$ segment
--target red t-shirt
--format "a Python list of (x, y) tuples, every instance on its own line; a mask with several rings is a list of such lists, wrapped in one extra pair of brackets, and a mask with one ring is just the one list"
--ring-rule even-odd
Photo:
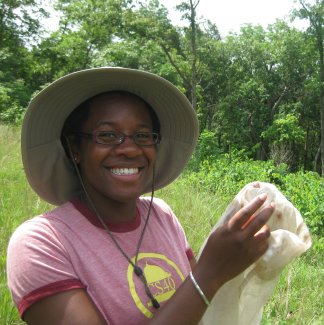
[[(27, 221), (17, 228), (10, 240), (8, 248), (7, 267), (8, 284), (14, 301), (22, 317), (26, 309), (39, 300), (56, 293), (76, 288), (84, 288), (106, 320), (108, 324), (140, 324), (154, 315), (154, 309), (145, 291), (144, 285), (135, 274), (132, 266), (116, 247), (93, 213), (80, 201), (75, 200), (61, 206), (50, 212)], [(143, 270), (150, 289), (162, 307), (184, 280), (190, 271), (189, 261), (194, 255), (188, 244), (183, 229), (170, 208), (164, 201), (155, 198), (148, 223), (138, 257), (138, 264)], [(131, 258), (135, 257), (137, 244), (141, 234), (147, 214), (150, 198), (142, 197), (137, 202), (137, 216), (133, 221), (117, 225), (109, 225), (110, 230), (126, 254)]]

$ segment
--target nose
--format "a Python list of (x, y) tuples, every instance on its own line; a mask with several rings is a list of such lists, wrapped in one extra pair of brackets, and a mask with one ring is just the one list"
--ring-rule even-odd
[(135, 143), (134, 135), (127, 135), (123, 134), (123, 138), (121, 138), (121, 140), (120, 144), (122, 144), (127, 138), (132, 139), (133, 142)]
[(115, 146), (115, 152), (118, 154), (123, 154), (129, 157), (135, 157), (141, 154), (143, 152), (142, 151), (141, 147), (136, 144), (132, 136), (129, 136), (125, 135), (123, 141), (119, 144)]

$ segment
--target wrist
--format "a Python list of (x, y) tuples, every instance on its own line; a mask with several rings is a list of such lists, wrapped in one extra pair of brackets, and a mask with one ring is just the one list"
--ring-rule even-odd
[(207, 271), (207, 272), (197, 264), (197, 266), (193, 269), (192, 274), (199, 287), (205, 296), (208, 302), (210, 302), (220, 287), (221, 287), (222, 283), (220, 283), (214, 273)]
[(196, 290), (199, 294), (202, 299), (206, 305), (208, 307), (210, 304), (210, 302), (203, 291), (200, 287), (195, 278), (196, 277), (194, 277), (192, 272), (190, 272), (189, 275), (191, 281)]

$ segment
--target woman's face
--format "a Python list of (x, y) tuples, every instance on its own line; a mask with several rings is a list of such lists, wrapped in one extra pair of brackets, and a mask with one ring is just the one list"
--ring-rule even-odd
[[(91, 139), (83, 138), (75, 153), (85, 187), (91, 198), (96, 201), (104, 199), (122, 203), (133, 201), (143, 194), (143, 190), (148, 178), (152, 177), (153, 169), (153, 165), (156, 158), (156, 146), (143, 147), (136, 144), (132, 138), (126, 137), (123, 143), (117, 145), (109, 146), (98, 144)], [(94, 131), (113, 131), (120, 132), (126, 135), (132, 135), (137, 132), (153, 132), (152, 127), (152, 121), (147, 107), (144, 102), (139, 99), (127, 96), (106, 94), (95, 98), (91, 103), (88, 118), (82, 128), (82, 132), (87, 133), (91, 133)]]

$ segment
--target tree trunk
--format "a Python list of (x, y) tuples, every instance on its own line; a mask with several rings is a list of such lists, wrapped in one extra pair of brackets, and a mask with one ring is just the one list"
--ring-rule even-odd
[[(302, 14), (303, 17), (309, 19), (310, 25), (313, 30), (316, 39), (317, 47), (319, 53), (320, 69), (320, 75), (319, 77), (320, 85), (319, 104), (320, 108), (321, 130), (320, 146), (321, 164), (321, 176), (324, 176), (324, 55), (323, 51), (324, 30), (323, 25), (324, 19), (322, 14), (323, 8), (322, 9), (323, 3), (322, 1), (316, 1), (316, 4), (313, 6), (307, 5), (304, 0), (300, 0), (300, 3), (305, 11), (306, 15)], [(317, 162), (315, 160), (315, 165)]]
[(192, 51), (191, 68), (191, 100), (193, 108), (196, 109), (197, 107), (197, 96), (196, 92), (197, 78), (197, 72), (196, 68), (197, 58), (197, 51), (196, 38), (197, 34), (196, 29), (196, 9), (200, 1), (201, 0), (198, 0), (195, 4), (193, 0), (190, 0), (190, 15), (191, 37), (191, 47)]
[(319, 147), (315, 156), (313, 166), (313, 171), (316, 172), (317, 172), (317, 162), (319, 158), (321, 150), (321, 148)]
[(303, 166), (304, 171), (307, 170), (308, 153), (309, 141), (309, 133), (310, 129), (309, 124), (309, 120), (307, 120), (306, 138), (305, 140), (304, 149), (304, 160), (303, 164), (304, 168)]
[(322, 22), (323, 22), (323, 17), (315, 17), (318, 19), (314, 19), (314, 27), (316, 32), (317, 40), (317, 45), (319, 53), (320, 69), (320, 96), (319, 100), (320, 106), (321, 128), (321, 139), (320, 143), (321, 157), (321, 176), (324, 176), (324, 52), (323, 48), (324, 34), (324, 30)]
[[(318, 39), (318, 43), (320, 58), (320, 106), (321, 126), (321, 141), (320, 145), (321, 151), (321, 175), (324, 176), (324, 74), (323, 43), (323, 33), (318, 33)], [(323, 32), (323, 29), (320, 25), (319, 27)]]
[[(321, 104), (320, 102), (321, 108), (321, 143), (320, 147), (321, 153), (321, 174), (324, 178), (324, 93), (323, 89), (321, 89), (322, 94), (321, 95)], [(323, 83), (324, 81), (322, 81), (322, 85)], [(323, 84), (322, 86), (321, 88), (323, 88)]]

